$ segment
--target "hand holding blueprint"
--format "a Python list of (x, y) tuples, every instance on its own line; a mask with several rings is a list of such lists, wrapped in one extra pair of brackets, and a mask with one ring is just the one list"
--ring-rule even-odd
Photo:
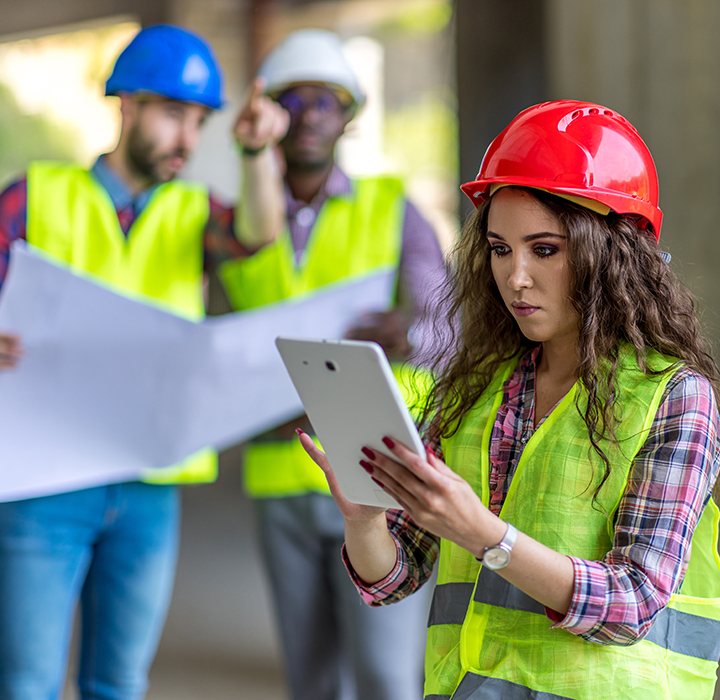
[(170, 466), (203, 447), (223, 448), (275, 426), (304, 411), (274, 345), (275, 336), (340, 338), (362, 312), (387, 309), (393, 296), (394, 272), (386, 272), (352, 283), (337, 284), (309, 297), (194, 323), (144, 303), (127, 298), (51, 262), (23, 246), (14, 245), (8, 274), (0, 296), (0, 331), (20, 335), (26, 353), (16, 369), (0, 373), (0, 502), (139, 478), (147, 469)]

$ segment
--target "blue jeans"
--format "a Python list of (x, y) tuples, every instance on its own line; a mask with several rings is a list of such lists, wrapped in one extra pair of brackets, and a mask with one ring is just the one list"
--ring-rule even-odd
[(82, 637), (78, 683), (82, 700), (135, 700), (143, 696), (147, 686), (147, 674), (155, 653), (171, 597), (178, 547), (179, 501), (178, 488), (134, 482), (0, 504), (0, 700), (53, 700), (60, 695), (65, 673), (74, 614), (80, 598), (82, 614)]

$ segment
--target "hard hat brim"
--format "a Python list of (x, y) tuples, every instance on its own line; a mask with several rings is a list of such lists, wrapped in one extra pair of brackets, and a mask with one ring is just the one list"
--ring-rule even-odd
[[(476, 180), (462, 184), (460, 188), (463, 192), (472, 202), (475, 208), (491, 197), (496, 190), (492, 189), (492, 185), (516, 186), (540, 190), (562, 197), (566, 196), (599, 202), (617, 214), (626, 215), (639, 215), (652, 226), (652, 235), (658, 242), (663, 214), (661, 210), (649, 202), (645, 202), (636, 197), (626, 196), (600, 188), (581, 188), (551, 183), (533, 178), (515, 177), (511, 178), (488, 178), (480, 180)], [(592, 207), (585, 205), (584, 207), (598, 211)], [(584, 204), (577, 202), (580, 206)]]

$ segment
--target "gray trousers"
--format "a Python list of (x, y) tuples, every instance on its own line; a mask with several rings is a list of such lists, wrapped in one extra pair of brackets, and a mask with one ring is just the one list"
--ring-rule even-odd
[(400, 603), (380, 608), (371, 608), (362, 602), (343, 564), (340, 552), (344, 537), (344, 520), (331, 497), (315, 493), (298, 496), (255, 500), (262, 554), (269, 574), (285, 657), (288, 682), (292, 700), (421, 700), (423, 663), (431, 589), (430, 584)]

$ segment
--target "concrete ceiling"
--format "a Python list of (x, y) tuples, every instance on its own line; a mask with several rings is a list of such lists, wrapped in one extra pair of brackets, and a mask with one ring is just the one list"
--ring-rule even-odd
[(164, 21), (168, 15), (167, 10), (171, 0), (0, 0), (0, 36), (4, 39), (36, 36), (55, 31), (61, 27), (90, 23), (118, 17), (130, 17), (140, 20), (143, 25)]

